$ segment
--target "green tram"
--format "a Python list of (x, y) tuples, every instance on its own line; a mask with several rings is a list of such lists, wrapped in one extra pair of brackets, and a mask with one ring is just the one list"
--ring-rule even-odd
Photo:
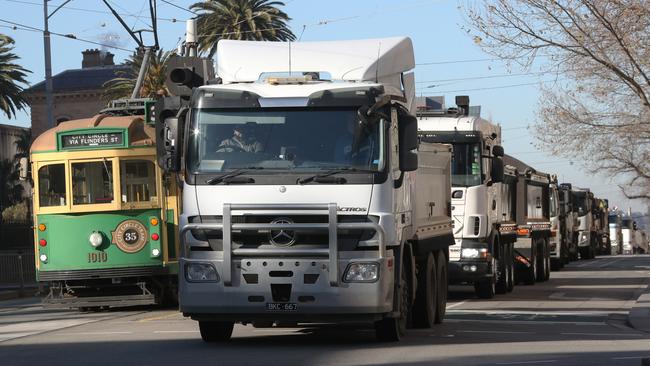
[(49, 284), (49, 293), (43, 301), (46, 306), (78, 308), (82, 310), (110, 307), (156, 304), (176, 299), (177, 281), (179, 191), (175, 177), (165, 177), (156, 164), (155, 127), (145, 122), (143, 116), (114, 116), (101, 114), (91, 118), (62, 122), (58, 126), (43, 133), (33, 142), (30, 153), (31, 168), (34, 185), (34, 217), (35, 257), (38, 281)]

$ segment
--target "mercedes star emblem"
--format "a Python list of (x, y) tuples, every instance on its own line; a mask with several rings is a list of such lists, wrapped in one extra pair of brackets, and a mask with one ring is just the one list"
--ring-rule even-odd
[[(282, 247), (286, 247), (290, 246), (294, 244), (296, 240), (296, 235), (295, 231), (291, 230), (281, 229), (276, 230), (270, 230), (269, 235), (269, 239), (270, 243), (276, 246)], [(275, 224), (292, 224), (294, 223), (291, 219), (287, 218), (277, 218), (270, 223)]]

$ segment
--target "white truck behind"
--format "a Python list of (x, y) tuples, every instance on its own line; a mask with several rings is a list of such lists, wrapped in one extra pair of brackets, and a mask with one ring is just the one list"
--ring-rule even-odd
[(202, 79), (205, 62), (188, 57), (179, 61), (185, 66), (171, 71), (170, 78), (181, 96), (161, 99), (156, 107), (157, 127), (165, 143), (159, 153), (159, 162), (168, 172), (179, 172), (184, 181), (179, 289), (180, 309), (184, 315), (198, 321), (203, 341), (228, 341), (235, 323), (251, 323), (260, 326), (276, 323), (373, 322), (379, 340), (398, 341), (408, 326), (429, 327), (443, 320), (446, 309), (448, 250), (453, 241), (450, 213), (450, 146), (418, 142), (414, 105), (413, 48), (409, 38), (387, 38), (374, 40), (283, 43), (220, 40), (217, 48), (218, 79), (209, 81)]
[[(478, 116), (469, 116), (469, 96), (457, 96), (456, 102), (457, 107), (446, 110), (427, 110), (426, 105), (434, 105), (426, 99), (421, 100), (418, 110), (418, 123), (419, 133), (423, 141), (453, 144), (452, 177), (452, 215), (454, 222), (455, 245), (450, 248), (450, 263), (449, 274), (451, 283), (473, 285), (478, 296), (482, 298), (491, 298), (497, 293), (505, 293), (512, 290), (514, 285), (513, 264), (513, 244), (516, 238), (516, 229), (513, 203), (513, 191), (505, 175), (502, 157), (504, 153), (501, 143), (501, 130), (500, 126)], [(511, 181), (517, 177), (511, 176)]]

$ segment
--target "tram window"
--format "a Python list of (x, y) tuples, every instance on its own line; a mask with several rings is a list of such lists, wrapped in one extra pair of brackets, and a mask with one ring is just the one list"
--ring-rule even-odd
[(38, 172), (39, 194), (39, 203), (41, 207), (56, 206), (66, 206), (65, 168), (64, 164), (52, 164), (40, 168)]
[(124, 160), (120, 163), (122, 195), (122, 202), (126, 203), (133, 202), (149, 202), (157, 200), (156, 193), (155, 168), (153, 162), (146, 160)]
[(72, 163), (72, 180), (73, 204), (100, 204), (113, 202), (113, 188), (112, 161), (103, 161), (99, 162)]

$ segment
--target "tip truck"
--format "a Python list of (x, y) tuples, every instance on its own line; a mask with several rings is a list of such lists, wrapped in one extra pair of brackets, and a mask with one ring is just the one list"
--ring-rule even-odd
[(513, 289), (514, 279), (513, 246), (516, 239), (516, 225), (514, 213), (514, 191), (511, 185), (518, 179), (514, 174), (504, 174), (504, 164), (502, 160), (504, 153), (501, 143), (501, 130), (500, 126), (480, 117), (469, 114), (469, 96), (456, 96), (457, 107), (441, 110), (430, 110), (427, 106), (436, 105), (425, 98), (418, 112), (418, 126), (422, 141), (451, 144), (453, 148), (452, 177), (452, 215), (454, 222), (455, 245), (450, 248), (450, 283), (473, 285), (477, 296), (484, 298), (492, 298), (497, 293), (505, 293)]
[[(179, 301), (182, 314), (198, 321), (203, 341), (228, 341), (236, 322), (261, 327), (282, 323), (373, 322), (379, 340), (397, 341), (408, 327), (430, 327), (443, 321), (446, 306), (448, 250), (453, 241), (450, 213), (450, 146), (417, 141), (417, 121), (414, 115), (414, 55), (410, 38), (390, 38), (373, 40), (287, 43), (220, 40), (218, 45), (216, 77), (212, 76), (211, 62), (192, 56), (176, 57), (168, 79), (175, 97), (161, 98), (156, 106), (157, 129), (163, 143), (159, 147), (159, 165), (183, 180), (183, 213), (180, 219), (182, 252), (179, 267)], [(186, 41), (190, 50), (194, 40)]]

